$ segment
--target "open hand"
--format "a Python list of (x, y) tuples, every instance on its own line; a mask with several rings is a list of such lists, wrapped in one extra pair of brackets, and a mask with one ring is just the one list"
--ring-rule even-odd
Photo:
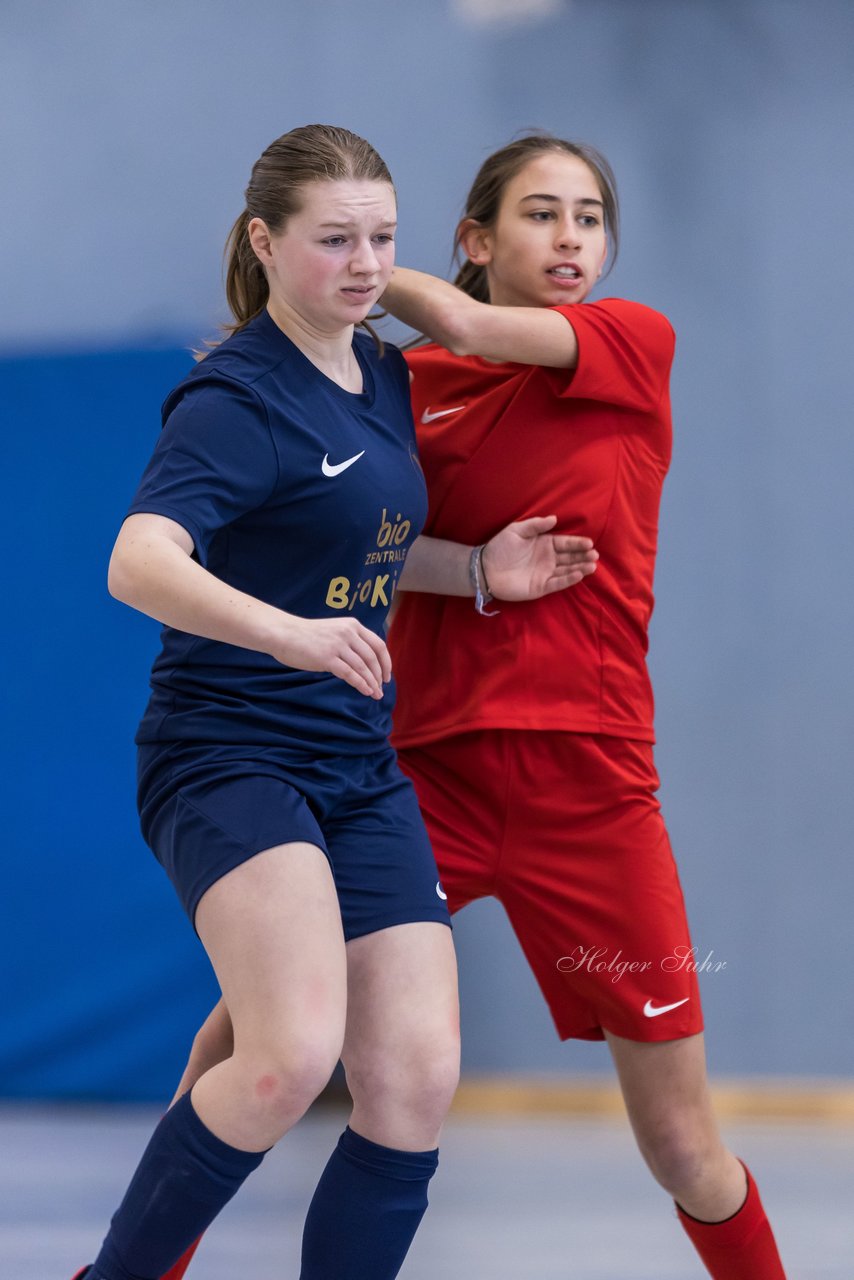
[(557, 516), (534, 517), (508, 525), (485, 544), (482, 563), (490, 593), (496, 598), (508, 601), (531, 600), (575, 585), (594, 571), (599, 557), (590, 538), (571, 535), (556, 535), (549, 532), (557, 522)]

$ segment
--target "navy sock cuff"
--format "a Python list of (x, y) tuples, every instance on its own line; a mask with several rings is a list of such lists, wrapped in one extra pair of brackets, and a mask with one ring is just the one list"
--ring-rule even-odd
[(172, 1131), (185, 1148), (206, 1167), (223, 1175), (245, 1177), (260, 1165), (267, 1151), (249, 1152), (233, 1147), (216, 1136), (202, 1121), (192, 1105), (191, 1096), (189, 1090), (175, 1103), (167, 1114), (171, 1123)]
[(342, 1155), (350, 1162), (377, 1175), (400, 1181), (422, 1181), (431, 1177), (436, 1170), (438, 1163), (438, 1148), (421, 1152), (404, 1151), (386, 1147), (371, 1141), (356, 1133), (348, 1126), (339, 1139), (338, 1148)]
[(234, 1148), (211, 1132), (195, 1112), (188, 1092), (163, 1117), (154, 1132), (118, 1208), (88, 1280), (134, 1280), (162, 1276), (204, 1230), (262, 1160), (265, 1152), (249, 1152)]

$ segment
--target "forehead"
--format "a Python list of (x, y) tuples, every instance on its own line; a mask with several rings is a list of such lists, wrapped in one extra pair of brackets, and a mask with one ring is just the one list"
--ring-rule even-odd
[(519, 201), (532, 194), (549, 194), (558, 197), (568, 203), (583, 199), (601, 200), (601, 190), (595, 174), (584, 160), (574, 155), (558, 152), (546, 152), (532, 158), (508, 184), (505, 193), (505, 200)]
[(330, 222), (339, 224), (376, 220), (393, 222), (396, 217), (396, 198), (393, 188), (386, 181), (337, 179), (312, 181), (303, 187), (300, 213), (296, 216), (318, 223)]

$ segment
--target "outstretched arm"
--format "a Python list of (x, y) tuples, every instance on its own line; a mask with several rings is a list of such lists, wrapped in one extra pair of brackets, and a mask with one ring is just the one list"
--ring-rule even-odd
[[(484, 545), (482, 566), (491, 594), (496, 598), (509, 601), (531, 600), (573, 586), (595, 570), (598, 554), (589, 538), (572, 535), (555, 535), (550, 532), (558, 521), (556, 516), (531, 518), (508, 525)], [(410, 548), (398, 589), (458, 596), (475, 596), (470, 574), (471, 546), (422, 535)]]
[(493, 360), (574, 368), (578, 358), (578, 343), (572, 325), (563, 314), (549, 308), (500, 306), (479, 302), (446, 281), (412, 269), (396, 267), (380, 304), (399, 320), (458, 355), (476, 354)]
[(279, 663), (299, 669), (330, 672), (367, 696), (381, 699), (383, 683), (391, 679), (390, 657), (383, 641), (355, 618), (305, 620), (230, 587), (191, 558), (194, 545), (190, 534), (177, 522), (151, 512), (129, 515), (121, 528), (110, 562), (108, 585), (111, 595), (161, 622), (185, 632), (272, 655)]

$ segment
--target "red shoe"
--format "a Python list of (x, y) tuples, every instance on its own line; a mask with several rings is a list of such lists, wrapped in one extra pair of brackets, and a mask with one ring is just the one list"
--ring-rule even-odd
[(190, 1245), (183, 1255), (160, 1280), (182, 1280), (202, 1237), (200, 1236), (194, 1243)]
[[(162, 1278), (162, 1280), (181, 1280), (184, 1275), (201, 1240), (201, 1235), (185, 1252), (182, 1256)], [(72, 1280), (85, 1280), (92, 1266), (88, 1265), (79, 1270), (72, 1278)]]

